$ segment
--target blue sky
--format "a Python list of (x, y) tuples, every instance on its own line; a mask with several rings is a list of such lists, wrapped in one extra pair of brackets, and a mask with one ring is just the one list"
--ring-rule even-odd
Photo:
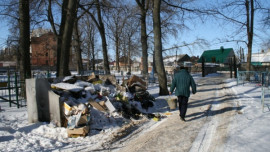
[(8, 34), (8, 27), (7, 27), (5, 22), (0, 22), (0, 48), (4, 47), (5, 46), (5, 42), (7, 38)]
[[(220, 26), (212, 20), (203, 24), (199, 22), (196, 23), (198, 24), (193, 24), (189, 23), (190, 30), (184, 32), (179, 34), (179, 37), (176, 39), (172, 38), (169, 38), (166, 44), (164, 42), (163, 47), (166, 48), (164, 49), (172, 47), (175, 43), (177, 45), (184, 41), (187, 43), (189, 43), (193, 42), (197, 38), (203, 38), (207, 40), (209, 42), (209, 46), (206, 46), (202, 48), (200, 47), (195, 48), (191, 50), (189, 50), (186, 48), (182, 48), (177, 50), (178, 54), (187, 54), (191, 56), (195, 55), (196, 56), (200, 56), (204, 50), (217, 49), (221, 47), (222, 46), (226, 48), (233, 48), (235, 51), (238, 50), (240, 46), (243, 47), (245, 52), (247, 51), (245, 44), (241, 44), (237, 45), (237, 44), (233, 42), (227, 43), (217, 43), (216, 39), (219, 38), (226, 38), (228, 34), (229, 35), (230, 35), (234, 34), (232, 33), (235, 29), (230, 25), (224, 26)], [(5, 22), (3, 21), (1, 22), (0, 23), (0, 48), (4, 47), (5, 45), (5, 41), (8, 35), (8, 28)], [(257, 53), (258, 52), (262, 49), (260, 39), (254, 36), (253, 53)], [(262, 29), (257, 30), (257, 26), (255, 26), (256, 30), (255, 29), (255, 33), (259, 35), (263, 38), (269, 38), (269, 28), (268, 30)], [(175, 55), (176, 50), (171, 50), (173, 51), (168, 52), (168, 55)]]

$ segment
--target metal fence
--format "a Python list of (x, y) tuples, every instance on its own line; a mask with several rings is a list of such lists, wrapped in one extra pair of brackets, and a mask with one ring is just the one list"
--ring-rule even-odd
[(262, 84), (261, 89), (262, 87), (261, 101), (262, 107), (262, 111), (264, 111), (265, 106), (268, 107), (268, 108), (270, 112), (270, 86), (269, 88), (270, 80), (270, 72), (263, 72), (262, 75)]
[(254, 84), (258, 86), (261, 86), (263, 82), (263, 73), (265, 73), (265, 71), (238, 71), (237, 69), (237, 85), (247, 85), (249, 84), (254, 85)]
[(4, 101), (5, 102), (9, 102), (9, 106), (11, 107), (13, 105), (17, 106), (17, 108), (23, 107), (26, 106), (25, 94), (23, 93), (22, 88), (24, 88), (25, 83), (24, 81), (20, 81), (20, 78), (17, 72), (8, 72), (5, 74), (0, 75), (0, 100)]
[(269, 73), (267, 69), (266, 71), (237, 71), (237, 85), (251, 85), (257, 87), (261, 87), (261, 99), (262, 111), (264, 111), (264, 108), (267, 106), (270, 112), (270, 86), (269, 88), (270, 82), (270, 71)]

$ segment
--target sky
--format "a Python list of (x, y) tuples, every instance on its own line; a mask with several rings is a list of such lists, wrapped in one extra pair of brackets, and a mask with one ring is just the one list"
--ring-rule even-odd
[(5, 45), (6, 40), (8, 36), (8, 32), (9, 34), (8, 29), (8, 28), (5, 22), (0, 22), (0, 48), (3, 48)]
[[(212, 19), (208, 19), (203, 23), (200, 21), (188, 22), (187, 25), (190, 29), (178, 34), (180, 35), (178, 37), (176, 40), (173, 36), (167, 38), (166, 43), (164, 41), (163, 48), (165, 49), (173, 47), (175, 45), (181, 45), (182, 42), (191, 43), (198, 38), (204, 39), (208, 41), (209, 45), (202, 47), (197, 47), (189, 49), (185, 47), (186, 48), (181, 48), (177, 49), (177, 54), (187, 54), (191, 56), (200, 56), (204, 50), (218, 49), (222, 46), (225, 48), (233, 48), (236, 52), (240, 47), (244, 48), (245, 54), (247, 51), (245, 44), (241, 43), (242, 44), (237, 44), (234, 42), (221, 43), (216, 40), (218, 39), (228, 38), (228, 35), (233, 35), (235, 28), (230, 24), (222, 26), (218, 24), (216, 20)], [(255, 23), (255, 30), (253, 48), (253, 52), (258, 52), (262, 50), (261, 43), (263, 39), (269, 39), (270, 29), (262, 29), (257, 25), (259, 25), (257, 20)], [(5, 20), (0, 21), (0, 49), (5, 45), (5, 41), (8, 35), (8, 29), (6, 25)], [(168, 55), (175, 55), (176, 49), (172, 49), (174, 50), (168, 51)], [(113, 47), (109, 46), (108, 50), (110, 50), (110, 55), (114, 57), (112, 49)], [(256, 37), (260, 35), (260, 38)], [(268, 3), (270, 2), (265, 2)]]
[[(198, 38), (202, 38), (208, 41), (210, 45), (208, 46), (204, 46), (203, 48), (197, 47), (191, 50), (189, 50), (186, 48), (181, 48), (177, 50), (179, 55), (180, 54), (188, 54), (191, 56), (200, 56), (203, 52), (205, 50), (218, 49), (222, 46), (226, 48), (232, 48), (235, 50), (239, 49), (240, 46), (245, 48), (245, 44), (241, 44), (237, 45), (236, 43), (232, 42), (223, 43), (219, 43), (215, 40), (218, 38), (222, 38), (221, 39), (227, 36), (228, 32), (226, 31), (233, 31), (232, 27), (228, 26), (227, 29), (222, 28), (217, 25), (218, 24), (206, 23), (202, 24), (202, 23), (197, 24), (199, 25), (191, 25), (191, 30), (180, 33), (180, 35), (178, 39), (174, 39), (173, 37), (169, 38), (168, 43), (167, 43), (162, 46), (166, 49), (171, 47), (184, 41), (187, 43), (190, 43), (194, 41)], [(1, 22), (0, 25), (0, 48), (4, 47), (9, 32), (5, 22)], [(257, 52), (261, 50), (260, 44), (258, 44), (254, 43), (253, 50), (253, 52)], [(167, 54), (175, 55), (175, 49), (171, 51)], [(256, 36), (254, 39), (256, 40)]]
[[(197, 48), (193, 50), (190, 51), (186, 48), (178, 49), (178, 54), (188, 54), (192, 56), (195, 55), (195, 56), (199, 56), (202, 54), (203, 50), (213, 49), (217, 49), (223, 46), (226, 48), (232, 48), (237, 49), (233, 43), (221, 44), (211, 44), (215, 38), (224, 36), (225, 35), (224, 31), (223, 31), (212, 24), (200, 24), (200, 25), (189, 31), (184, 31), (186, 32), (179, 34), (184, 36), (178, 36), (181, 37), (176, 40), (173, 38), (169, 38), (168, 43), (167, 43), (162, 46), (166, 49), (171, 47), (175, 44), (179, 45), (179, 42), (183, 42), (184, 41), (188, 43), (194, 42), (193, 41), (197, 38), (203, 38), (210, 42), (210, 45), (205, 47), (206, 48)], [(5, 45), (6, 40), (8, 36), (9, 32), (5, 22), (0, 22), (0, 48), (4, 47)], [(174, 55), (175, 50), (173, 50), (168, 53)]]

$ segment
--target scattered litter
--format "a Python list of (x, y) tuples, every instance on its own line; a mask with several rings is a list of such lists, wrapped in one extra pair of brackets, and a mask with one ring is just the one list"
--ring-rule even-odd
[(152, 119), (155, 121), (159, 121), (162, 117), (158, 114), (147, 113), (149, 107), (153, 107), (155, 99), (147, 90), (146, 82), (137, 76), (133, 75), (130, 79), (122, 81), (122, 85), (119, 85), (116, 81), (115, 77), (110, 75), (106, 76), (100, 76), (93, 73), (87, 77), (80, 77), (72, 76), (66, 77), (62, 80), (55, 80), (51, 82), (51, 87), (54, 92), (60, 96), (60, 100), (63, 104), (63, 116), (65, 126), (67, 129), (68, 137), (77, 137), (86, 136), (91, 129), (91, 127), (93, 131), (104, 130), (103, 124), (107, 123), (103, 121), (113, 122), (120, 125), (124, 124), (128, 120), (134, 121), (144, 118)]
[(165, 112), (167, 113), (165, 113), (163, 114), (168, 116), (173, 114), (169, 112)]

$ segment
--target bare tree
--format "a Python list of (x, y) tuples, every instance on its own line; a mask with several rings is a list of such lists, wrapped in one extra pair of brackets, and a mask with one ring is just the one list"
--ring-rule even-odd
[(21, 80), (25, 80), (27, 78), (31, 78), (31, 74), (30, 57), (30, 25), (29, 6), (29, 1), (27, 0), (20, 0), (19, 3), (19, 21), (20, 33), (19, 42), (20, 68), (20, 78)]
[(97, 46), (97, 34), (98, 32), (96, 26), (92, 21), (89, 15), (87, 13), (83, 18), (83, 22), (82, 20), (80, 27), (85, 31), (82, 33), (83, 41), (84, 50), (83, 52), (87, 57), (88, 62), (87, 65), (87, 70), (89, 70), (91, 69), (95, 71), (95, 63), (97, 52), (96, 50)]
[(153, 19), (154, 37), (154, 49), (156, 69), (157, 70), (159, 85), (160, 89), (159, 94), (162, 95), (168, 95), (169, 93), (167, 87), (167, 79), (166, 75), (163, 61), (162, 52), (161, 29), (160, 16), (160, 12), (161, 0), (153, 0)]
[(39, 9), (42, 7), (42, 2), (38, 1), (32, 1), (26, 0), (28, 1), (6, 0), (2, 0), (0, 3), (0, 13), (1, 19), (8, 21), (9, 30), (10, 34), (8, 35), (7, 42), (7, 46), (17, 50), (16, 55), (17, 60), (17, 64), (19, 68), (21, 76), (20, 78), (23, 80), (27, 78), (31, 77), (30, 50), (29, 51), (30, 46), (30, 28), (34, 28), (42, 24), (44, 20), (44, 16), (42, 16), (44, 12), (43, 9)]
[[(83, 16), (84, 16), (86, 12), (84, 11), (80, 12), (80, 15), (77, 7), (76, 12), (77, 16), (76, 16), (74, 24), (74, 31), (73, 35), (75, 44), (74, 47), (76, 55), (77, 65), (77, 70), (78, 74), (82, 74), (82, 73), (84, 69), (83, 70), (82, 55), (82, 51), (81, 46), (82, 44), (81, 39), (81, 35), (82, 35), (80, 30), (79, 27), (79, 22)], [(78, 7), (80, 5), (78, 4), (77, 4)], [(77, 2), (79, 3), (79, 1)]]
[(81, 37), (80, 39), (81, 35), (79, 29), (78, 22), (77, 18), (74, 24), (74, 40), (75, 44), (74, 46), (76, 55), (77, 63), (77, 72), (78, 74), (82, 74), (82, 73), (84, 69), (83, 70), (82, 56), (81, 41)]
[(136, 2), (140, 9), (140, 15), (141, 31), (141, 38), (142, 54), (142, 73), (145, 78), (148, 74), (148, 51), (147, 53), (148, 47), (147, 41), (148, 35), (147, 37), (146, 18), (147, 12), (149, 8), (149, 4), (150, 0), (136, 0)]
[[(119, 59), (120, 57), (120, 45), (121, 37), (123, 37), (123, 30), (127, 21), (127, 20), (130, 16), (129, 10), (127, 8), (123, 3), (119, 2), (117, 2), (113, 9), (108, 10), (107, 21), (107, 26), (109, 30), (112, 33), (108, 36), (114, 41), (115, 50), (115, 54), (116, 68), (119, 73), (120, 71)], [(110, 36), (111, 35), (113, 36)]]
[[(219, 6), (214, 6), (214, 8), (211, 8), (209, 12), (217, 18), (220, 19), (227, 21), (232, 24), (238, 26), (231, 40), (227, 40), (227, 42), (233, 42), (242, 43), (246, 44), (248, 50), (247, 59), (247, 71), (250, 71), (251, 67), (251, 58), (253, 42), (254, 32), (255, 11), (257, 10), (260, 5), (260, 4), (259, 0), (242, 0), (236, 1), (230, 0), (232, 1), (225, 1), (220, 4), (219, 2), (213, 3)], [(240, 37), (240, 39), (236, 39), (237, 35), (239, 35), (243, 33), (244, 30), (246, 38), (243, 38), (243, 36)]]
[(57, 76), (65, 76), (70, 75), (69, 66), (69, 61), (71, 44), (73, 29), (74, 23), (76, 16), (76, 10), (78, 6), (77, 4), (77, 0), (67, 0), (63, 1), (61, 5), (62, 9), (61, 16), (61, 22), (59, 28), (55, 21), (52, 9), (53, 7), (52, 5), (54, 4), (52, 0), (48, 0), (47, 14), (47, 18), (51, 26), (53, 31), (57, 37)]
[[(66, 9), (66, 13), (64, 19), (65, 19), (61, 24), (63, 23), (64, 25), (60, 27), (60, 31), (63, 31), (63, 34), (61, 38), (62, 41), (61, 46), (60, 60), (58, 64), (59, 64), (59, 76), (65, 76), (70, 75), (69, 66), (69, 61), (71, 44), (73, 28), (76, 15), (77, 0), (68, 0), (68, 3), (65, 8)], [(61, 29), (62, 27), (63, 29), (63, 30)]]
[(123, 37), (123, 41), (126, 40), (127, 48), (127, 52), (125, 56), (127, 56), (127, 62), (128, 72), (131, 73), (131, 58), (141, 53), (137, 51), (139, 50), (138, 49), (139, 45), (135, 43), (138, 41), (138, 32), (139, 22), (136, 22), (136, 18), (133, 16), (129, 16), (131, 17), (128, 17), (127, 23), (125, 27), (124, 28)]
[[(98, 0), (94, 0), (93, 4), (88, 4), (89, 5), (90, 5), (86, 10), (85, 6), (87, 6), (87, 4), (83, 5), (81, 5), (79, 6), (89, 14), (96, 25), (99, 31), (101, 38), (102, 41), (103, 57), (104, 68), (105, 74), (110, 74), (109, 61), (108, 57), (107, 44), (105, 32), (105, 29), (103, 21), (102, 16), (101, 2)], [(94, 3), (95, 8), (96, 9), (91, 12), (89, 11), (90, 7), (91, 9)]]

